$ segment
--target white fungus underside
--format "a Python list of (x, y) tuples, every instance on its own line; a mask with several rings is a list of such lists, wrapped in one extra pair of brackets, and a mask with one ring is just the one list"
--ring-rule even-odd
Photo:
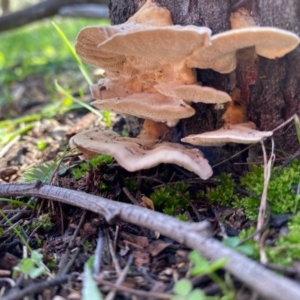
[(273, 132), (271, 131), (260, 131), (253, 129), (252, 124), (255, 126), (253, 122), (248, 122), (248, 123), (229, 125), (218, 130), (204, 133), (191, 135), (180, 140), (190, 144), (201, 146), (219, 146), (228, 143), (253, 144), (259, 142), (264, 138), (272, 136)]
[(191, 149), (179, 144), (165, 142), (161, 143), (155, 143), (155, 141), (143, 140), (136, 138), (121, 137), (115, 133), (94, 129), (84, 131), (76, 135), (70, 140), (70, 144), (72, 147), (77, 146), (83, 153), (83, 157), (90, 157), (99, 154), (104, 154), (113, 156), (120, 166), (131, 172), (140, 170), (150, 168), (162, 163), (171, 163), (182, 167), (196, 174), (203, 179), (208, 179), (212, 174), (212, 170), (207, 160), (203, 157), (201, 152), (197, 149)]

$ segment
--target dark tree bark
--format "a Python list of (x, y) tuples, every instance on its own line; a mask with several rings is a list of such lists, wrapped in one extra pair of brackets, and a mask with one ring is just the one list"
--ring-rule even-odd
[[(253, 122), (262, 130), (271, 130), (286, 120), (294, 114), (300, 112), (300, 55), (299, 48), (280, 59), (272, 60), (260, 57), (253, 64), (239, 63), (236, 70), (230, 74), (219, 74), (211, 70), (197, 70), (198, 80), (205, 86), (211, 86), (229, 93), (236, 87), (241, 90), (241, 103), (246, 106), (248, 119)], [(174, 24), (186, 25), (191, 24), (201, 26), (206, 26), (212, 29), (213, 34), (230, 29), (229, 16), (237, 9), (243, 7), (249, 11), (258, 25), (263, 26), (272, 26), (288, 30), (300, 35), (300, 0), (210, 0), (155, 0), (160, 4), (166, 7), (171, 11)], [(199, 133), (221, 127), (222, 123), (221, 117), (223, 112), (214, 110), (210, 105), (198, 104), (194, 106), (197, 112), (192, 118), (182, 120), (180, 124), (183, 136), (195, 133)], [(112, 24), (124, 23), (140, 6), (145, 1), (137, 0), (110, 0), (110, 11)], [(293, 123), (275, 135), (276, 148), (291, 153), (299, 147)], [(218, 161), (229, 153), (237, 152), (237, 148), (233, 151), (227, 147), (214, 151), (214, 162)]]

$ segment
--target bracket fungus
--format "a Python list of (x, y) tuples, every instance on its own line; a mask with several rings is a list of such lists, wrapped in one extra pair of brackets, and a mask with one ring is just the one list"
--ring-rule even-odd
[(150, 168), (162, 163), (171, 163), (179, 165), (192, 172), (193, 172), (203, 179), (208, 179), (212, 174), (212, 170), (207, 160), (203, 156), (201, 152), (197, 149), (191, 149), (179, 144), (166, 142), (159, 143), (157, 140), (150, 139), (121, 137), (116, 133), (111, 131), (102, 131), (95, 129), (84, 131), (74, 136), (70, 141), (71, 146), (74, 146), (83, 152), (83, 157), (86, 158), (92, 157), (100, 153), (113, 156), (119, 164), (119, 165), (129, 171), (135, 171)]
[(199, 102), (210, 104), (220, 104), (231, 101), (231, 97), (227, 93), (220, 91), (214, 89), (209, 87), (203, 87), (197, 84), (186, 85), (182, 84), (174, 84), (162, 83), (154, 86), (157, 91), (166, 96), (171, 97), (183, 99), (183, 101), (189, 104), (192, 102), (196, 103)]
[[(199, 102), (211, 104), (231, 103), (231, 98), (227, 93), (208, 87), (204, 87), (197, 83), (195, 68), (210, 68), (221, 73), (228, 73), (235, 69), (237, 63), (236, 52), (244, 48), (253, 47), (257, 54), (272, 59), (281, 57), (294, 49), (299, 43), (299, 38), (294, 34), (287, 31), (268, 27), (258, 27), (244, 19), (235, 21), (237, 25), (231, 30), (211, 36), (211, 30), (205, 27), (173, 25), (172, 18), (169, 11), (151, 0), (147, 0), (145, 4), (124, 24), (108, 26), (93, 26), (82, 29), (77, 38), (76, 51), (83, 61), (104, 70), (105, 78), (91, 86), (91, 93), (96, 100), (92, 104), (98, 108), (110, 110), (118, 113), (134, 115), (146, 119), (141, 134), (134, 138), (122, 137), (113, 132), (94, 129), (84, 131), (74, 136), (70, 141), (71, 146), (79, 149), (85, 158), (101, 153), (113, 156), (121, 166), (130, 171), (134, 171), (151, 167), (161, 163), (173, 163), (183, 167), (206, 179), (212, 175), (212, 170), (200, 151), (183, 145), (169, 142), (169, 126), (175, 126), (180, 119), (192, 116), (196, 112), (189, 104)], [(218, 130), (197, 135), (193, 135), (183, 138), (183, 142), (198, 145), (218, 145), (231, 142), (240, 143), (255, 143), (266, 137), (271, 136), (273, 132), (258, 132), (252, 122), (237, 124), (228, 124)], [(251, 24), (246, 28), (240, 28)]]
[(220, 146), (229, 143), (252, 144), (259, 142), (263, 139), (272, 136), (273, 132), (271, 131), (259, 131), (255, 129), (256, 125), (252, 122), (250, 122), (237, 124), (227, 125), (215, 131), (207, 132), (200, 134), (191, 135), (181, 139), (181, 141), (191, 144), (201, 146)]
[(250, 27), (234, 29), (212, 36), (210, 45), (203, 49), (198, 49), (192, 56), (188, 58), (187, 63), (188, 67), (200, 68), (204, 69), (209, 68), (221, 73), (228, 73), (232, 71), (236, 68), (236, 54), (237, 50), (254, 46), (256, 54), (271, 59), (280, 58), (293, 50), (299, 45), (299, 37), (295, 34), (281, 29), (269, 27), (255, 27)]
[(124, 98), (120, 97), (103, 100), (97, 100), (92, 103), (94, 106), (100, 109), (107, 110), (122, 114), (128, 114), (136, 116), (141, 118), (148, 119), (156, 121), (165, 122), (172, 121), (184, 118), (187, 118), (194, 115), (195, 111), (192, 107), (188, 105), (183, 101), (181, 99), (168, 97), (161, 94), (152, 93), (148, 93), (136, 93)]

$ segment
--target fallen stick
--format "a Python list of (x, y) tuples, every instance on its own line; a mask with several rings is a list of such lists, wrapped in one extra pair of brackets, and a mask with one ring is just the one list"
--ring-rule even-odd
[(78, 4), (106, 4), (109, 2), (106, 0), (48, 0), (46, 1), (42, 1), (36, 4), (30, 6), (18, 11), (11, 13), (6, 14), (0, 17), (0, 32), (1, 32), (23, 26), (29, 23), (36, 21), (56, 15), (63, 6)]
[(243, 282), (250, 288), (256, 291), (262, 296), (268, 299), (277, 300), (300, 300), (300, 285), (287, 278), (278, 275), (268, 270), (258, 263), (239, 253), (225, 246), (217, 240), (207, 236), (202, 232), (207, 232), (207, 222), (195, 223), (185, 223), (166, 215), (137, 206), (118, 202), (86, 193), (49, 185), (17, 184), (2, 184), (0, 187), (0, 197), (25, 196), (38, 197), (61, 202), (72, 205), (98, 213), (104, 217), (109, 223), (117, 218), (123, 221), (135, 224), (160, 233), (174, 240), (200, 252), (205, 257), (213, 261), (226, 257), (228, 261), (224, 268), (237, 278)]

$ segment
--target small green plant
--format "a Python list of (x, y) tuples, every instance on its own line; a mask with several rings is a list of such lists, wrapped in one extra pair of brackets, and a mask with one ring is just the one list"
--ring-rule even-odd
[(190, 271), (191, 275), (195, 276), (204, 275), (209, 275), (209, 276), (226, 265), (228, 259), (224, 258), (223, 258), (211, 263), (206, 259), (202, 256), (201, 256), (199, 252), (195, 251), (191, 251), (188, 256), (190, 260), (194, 265)]
[(36, 144), (38, 150), (40, 151), (44, 151), (47, 147), (47, 142), (43, 140), (38, 140)]
[(16, 272), (20, 272), (27, 275), (31, 278), (34, 279), (40, 276), (41, 275), (46, 273), (46, 269), (43, 263), (42, 262), (43, 255), (39, 253), (36, 251), (32, 251), (31, 256), (30, 258), (23, 258), (20, 262), (15, 268), (14, 266), (14, 276), (12, 277), (15, 277)]
[[(268, 190), (268, 203), (273, 214), (282, 214), (295, 212), (299, 207), (299, 195), (295, 194), (292, 188), (293, 185), (298, 185), (300, 176), (300, 160), (294, 160), (290, 165), (283, 168), (277, 167), (273, 168)], [(250, 172), (245, 176), (241, 178), (241, 182), (244, 187), (258, 197), (252, 196), (244, 197), (236, 201), (234, 205), (235, 207), (244, 208), (245, 213), (248, 218), (253, 219), (257, 219), (258, 210), (260, 203), (260, 197), (262, 193), (264, 184), (263, 175), (264, 174), (263, 167), (259, 166), (253, 166)]]
[(56, 268), (57, 264), (56, 260), (54, 258), (50, 258), (49, 260), (48, 258), (47, 264), (47, 268), (48, 266), (49, 270), (54, 270)]
[(50, 214), (45, 214), (40, 216), (38, 216), (40, 217), (36, 220), (32, 222), (33, 229), (39, 227), (46, 231), (52, 228), (53, 227), (53, 223), (52, 223)]
[[(48, 183), (51, 178), (56, 167), (56, 163), (43, 163), (36, 167), (30, 169), (24, 172), (21, 177), (20, 180), (25, 183), (28, 183), (36, 181), (41, 181), (44, 183)], [(62, 163), (61, 163), (59, 168), (58, 173), (64, 173), (67, 169), (67, 167)]]
[(153, 202), (156, 209), (160, 210), (169, 215), (174, 215), (180, 210), (184, 209), (188, 207), (188, 203), (186, 199), (190, 199), (190, 194), (188, 190), (189, 185), (184, 183), (179, 183), (174, 186), (165, 186), (157, 189), (151, 194), (150, 198)]
[(209, 202), (213, 204), (217, 204), (227, 206), (231, 206), (234, 201), (236, 200), (236, 196), (234, 190), (236, 185), (231, 176), (231, 174), (227, 174), (223, 173), (217, 177), (218, 182), (216, 186), (212, 188), (207, 192), (206, 196)]
[(101, 165), (102, 164), (109, 164), (113, 162), (113, 157), (112, 157), (108, 155), (103, 155), (105, 154), (94, 157), (89, 160), (89, 162), (93, 168), (95, 168)]
[(227, 237), (222, 241), (224, 245), (242, 253), (248, 256), (253, 256), (255, 252), (253, 245), (247, 244), (240, 244), (242, 240), (241, 241), (240, 237)]
[(222, 299), (231, 300), (235, 299), (235, 292), (233, 289), (232, 285), (227, 283), (225, 279), (224, 281), (216, 272), (217, 271), (226, 265), (227, 261), (227, 258), (222, 258), (214, 262), (210, 262), (199, 254), (197, 251), (192, 251), (189, 255), (190, 260), (194, 265), (190, 271), (191, 275), (196, 276), (202, 275), (206, 275), (212, 279), (215, 283), (219, 285), (219, 286), (222, 291), (223, 295)]
[(173, 290), (175, 295), (172, 298), (172, 300), (206, 300), (208, 299), (206, 295), (199, 289), (193, 289), (193, 287), (191, 283), (188, 279), (182, 279), (175, 283)]
[(173, 290), (175, 295), (172, 298), (172, 300), (233, 300), (235, 293), (232, 289), (232, 287), (227, 285), (226, 280), (224, 280), (215, 273), (227, 263), (227, 258), (220, 259), (212, 263), (203, 257), (196, 251), (192, 251), (189, 255), (189, 260), (193, 263), (193, 267), (191, 268), (190, 273), (192, 276), (205, 275), (209, 276), (213, 281), (219, 285), (223, 293), (223, 297), (216, 296), (210, 297), (205, 295), (205, 293), (199, 289), (193, 289), (191, 282), (187, 279), (182, 279), (175, 283)]
[(276, 264), (283, 265), (291, 265), (295, 260), (300, 261), (300, 234), (299, 236), (300, 228), (300, 213), (299, 213), (293, 217), (289, 220), (288, 225), (289, 232), (285, 235), (280, 235), (273, 247), (270, 246), (266, 247), (266, 251), (269, 261)]
[(124, 186), (132, 193), (136, 192), (138, 187), (138, 181), (135, 179), (125, 178), (124, 181)]
[(113, 159), (111, 156), (105, 155), (100, 155), (93, 158), (92, 158), (87, 162), (81, 163), (80, 166), (77, 167), (72, 170), (72, 173), (75, 178), (77, 180), (85, 176), (90, 168), (90, 166), (95, 169), (96, 168), (102, 164), (108, 164), (112, 163)]
[[(215, 187), (211, 188), (206, 194), (203, 192), (198, 193), (198, 198), (202, 198), (205, 197), (210, 203), (238, 208), (243, 208), (246, 217), (252, 220), (257, 219), (258, 211), (260, 203), (260, 198), (263, 190), (264, 182), (264, 170), (263, 166), (258, 166), (254, 165), (246, 175), (240, 178), (240, 187), (252, 195), (245, 197), (245, 194), (236, 191), (238, 186), (231, 177), (231, 174), (222, 174), (218, 177), (218, 181)], [(294, 160), (291, 164), (283, 168), (277, 167), (273, 168), (271, 177), (268, 188), (268, 204), (270, 207), (271, 213), (276, 214), (294, 213), (299, 209), (300, 191), (300, 160)], [(296, 194), (293, 190), (293, 186), (298, 187)]]
[(93, 246), (91, 242), (87, 241), (85, 241), (83, 245), (84, 251), (85, 252), (89, 250), (92, 250), (93, 248)]
[(89, 169), (88, 163), (81, 163), (77, 168), (76, 166), (73, 170), (72, 168), (72, 173), (76, 180), (77, 180), (83, 177), (87, 174), (87, 172)]
[(82, 299), (85, 300), (102, 300), (103, 298), (100, 291), (99, 290), (98, 286), (93, 277), (93, 273), (92, 268), (93, 270), (93, 262), (94, 258), (92, 257), (85, 263), (84, 268), (84, 279), (82, 289)]

